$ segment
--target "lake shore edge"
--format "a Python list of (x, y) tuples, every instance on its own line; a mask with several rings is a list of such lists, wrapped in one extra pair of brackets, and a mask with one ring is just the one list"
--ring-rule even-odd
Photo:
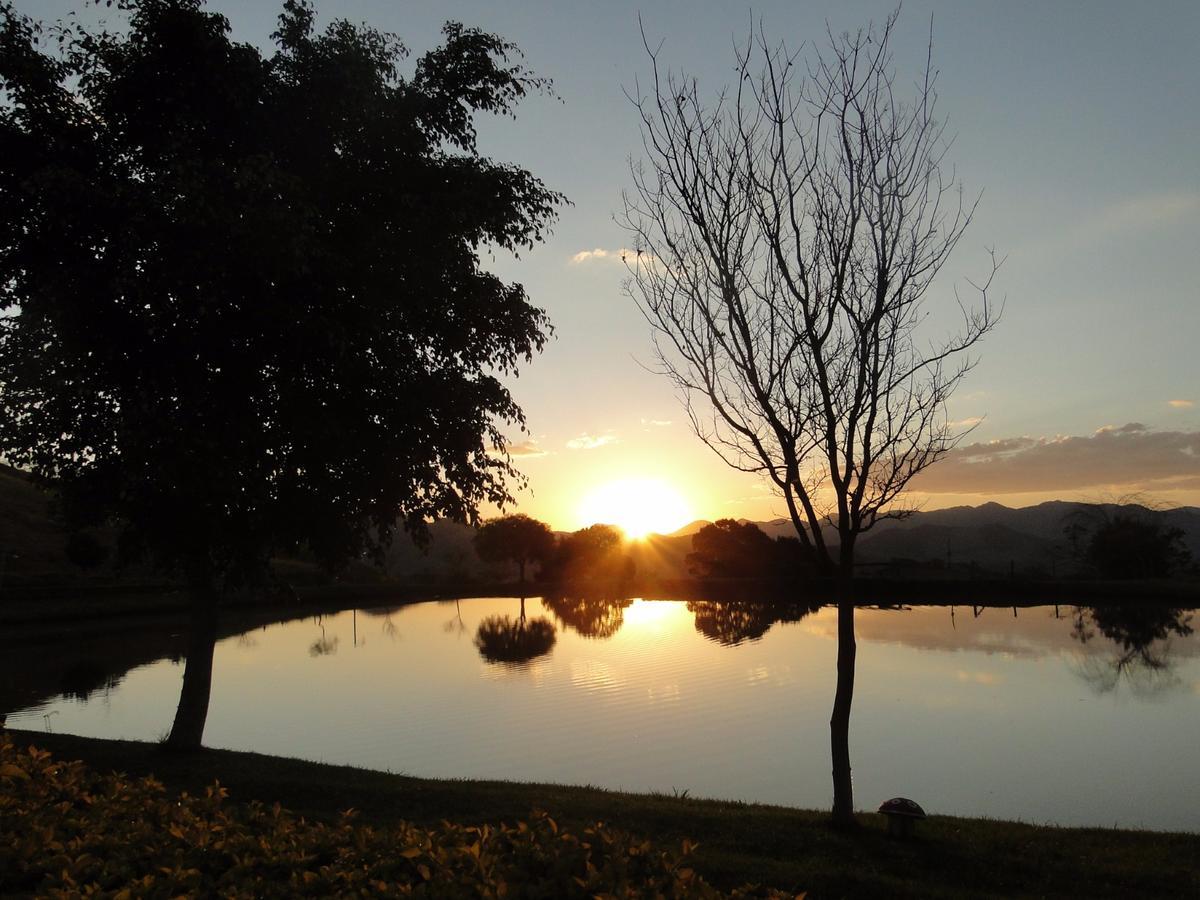
[[(452, 600), (479, 597), (542, 596), (553, 594), (619, 593), (653, 599), (663, 595), (684, 599), (796, 601), (821, 604), (835, 602), (837, 587), (832, 579), (783, 580), (772, 578), (694, 578), (625, 582), (479, 582), (418, 584), (399, 582), (349, 582), (298, 586), (289, 594), (243, 594), (225, 598), (220, 607), (223, 612), (274, 611), (288, 617), (374, 607), (399, 606), (423, 600)], [(1192, 580), (1124, 581), (928, 580), (857, 578), (855, 584), (858, 606), (957, 605), (1005, 608), (1056, 605), (1100, 605), (1131, 602), (1200, 608), (1200, 582)], [(187, 619), (191, 606), (186, 590), (169, 585), (113, 585), (98, 586), (65, 585), (7, 590), (0, 597), (0, 626), (72, 624), (103, 620), (172, 616)]]
[(35, 745), (63, 760), (79, 759), (98, 771), (121, 771), (133, 776), (154, 774), (170, 791), (196, 793), (217, 780), (229, 790), (233, 802), (276, 802), (306, 817), (328, 820), (353, 807), (363, 821), (381, 824), (402, 819), (426, 825), (446, 820), (468, 824), (518, 821), (540, 808), (573, 828), (600, 821), (675, 848), (686, 838), (701, 843), (693, 861), (696, 869), (713, 884), (727, 889), (750, 881), (819, 896), (1182, 896), (1200, 893), (1200, 833), (1055, 826), (998, 820), (931, 815), (914, 841), (890, 840), (880, 816), (863, 812), (861, 829), (851, 835), (830, 829), (826, 812), (680, 796), (626, 793), (585, 786), (487, 781), (426, 779), (366, 769), (237, 751), (210, 749), (187, 755), (167, 754), (155, 743), (98, 739), (11, 729), (7, 733), (20, 745)]

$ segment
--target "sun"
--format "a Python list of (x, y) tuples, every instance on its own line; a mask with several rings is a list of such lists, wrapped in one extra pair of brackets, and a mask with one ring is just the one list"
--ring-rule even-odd
[(578, 508), (578, 518), (585, 525), (603, 523), (619, 526), (629, 538), (641, 538), (652, 532), (668, 533), (681, 527), (692, 519), (692, 508), (682, 494), (667, 482), (659, 479), (626, 479), (608, 482), (595, 488), (583, 498)]

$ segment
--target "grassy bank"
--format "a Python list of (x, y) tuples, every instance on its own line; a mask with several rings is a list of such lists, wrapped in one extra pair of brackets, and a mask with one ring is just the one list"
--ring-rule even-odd
[(100, 771), (119, 770), (136, 775), (153, 773), (172, 790), (197, 791), (218, 779), (235, 799), (276, 801), (306, 816), (328, 820), (347, 807), (358, 809), (365, 821), (380, 823), (402, 818), (426, 825), (445, 820), (474, 824), (526, 818), (532, 808), (544, 809), (563, 822), (576, 827), (599, 820), (648, 837), (665, 846), (688, 838), (701, 843), (695, 858), (696, 869), (713, 884), (728, 888), (751, 880), (788, 890), (808, 890), (811, 897), (1200, 896), (1200, 835), (1093, 829), (1048, 828), (1000, 821), (933, 816), (925, 822), (917, 841), (897, 842), (887, 838), (878, 816), (865, 815), (862, 830), (848, 835), (829, 829), (822, 813), (777, 807), (618, 793), (589, 788), (500, 782), (428, 780), (246, 753), (212, 750), (181, 757), (163, 754), (156, 745), (12, 731), (19, 742), (35, 743), (64, 759), (81, 759)]

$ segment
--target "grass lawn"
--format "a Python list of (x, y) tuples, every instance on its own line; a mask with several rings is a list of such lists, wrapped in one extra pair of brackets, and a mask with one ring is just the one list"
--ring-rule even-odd
[(81, 759), (100, 771), (118, 770), (137, 775), (153, 773), (171, 789), (194, 792), (218, 779), (236, 800), (276, 801), (308, 817), (329, 818), (351, 806), (368, 822), (403, 819), (427, 825), (444, 819), (469, 824), (525, 819), (533, 808), (543, 809), (570, 827), (600, 820), (650, 838), (662, 845), (677, 845), (685, 838), (701, 842), (694, 859), (696, 869), (713, 884), (728, 888), (750, 881), (808, 893), (810, 897), (1200, 897), (1200, 835), (1097, 829), (1050, 828), (1000, 821), (935, 816), (922, 823), (917, 839), (904, 842), (888, 839), (880, 816), (863, 815), (863, 827), (852, 834), (830, 829), (823, 813), (777, 807), (612, 792), (585, 787), (474, 781), (428, 780), (241, 752), (210, 750), (182, 756), (167, 755), (154, 744), (13, 731), (18, 744), (34, 743), (64, 759)]

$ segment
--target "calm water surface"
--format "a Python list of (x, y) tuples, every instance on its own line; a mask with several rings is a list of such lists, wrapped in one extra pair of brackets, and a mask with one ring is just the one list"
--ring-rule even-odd
[[(836, 654), (834, 609), (820, 609), (792, 622), (772, 622), (751, 610), (669, 601), (622, 601), (627, 605), (530, 599), (523, 602), (514, 598), (421, 603), (392, 610), (364, 610), (270, 625), (218, 643), (205, 744), (436, 777), (488, 778), (572, 783), (814, 807), (830, 803), (828, 727)], [(928, 811), (1058, 823), (1200, 831), (1200, 640), (1174, 631), (1150, 642), (1072, 607), (974, 610), (963, 606), (858, 611), (858, 674), (851, 731), (856, 800), (865, 809), (897, 794), (916, 798)], [(9, 725), (102, 737), (156, 739), (170, 727), (182, 677), (181, 662), (165, 658), (133, 669), (83, 700), (62, 694), (9, 714)]]

